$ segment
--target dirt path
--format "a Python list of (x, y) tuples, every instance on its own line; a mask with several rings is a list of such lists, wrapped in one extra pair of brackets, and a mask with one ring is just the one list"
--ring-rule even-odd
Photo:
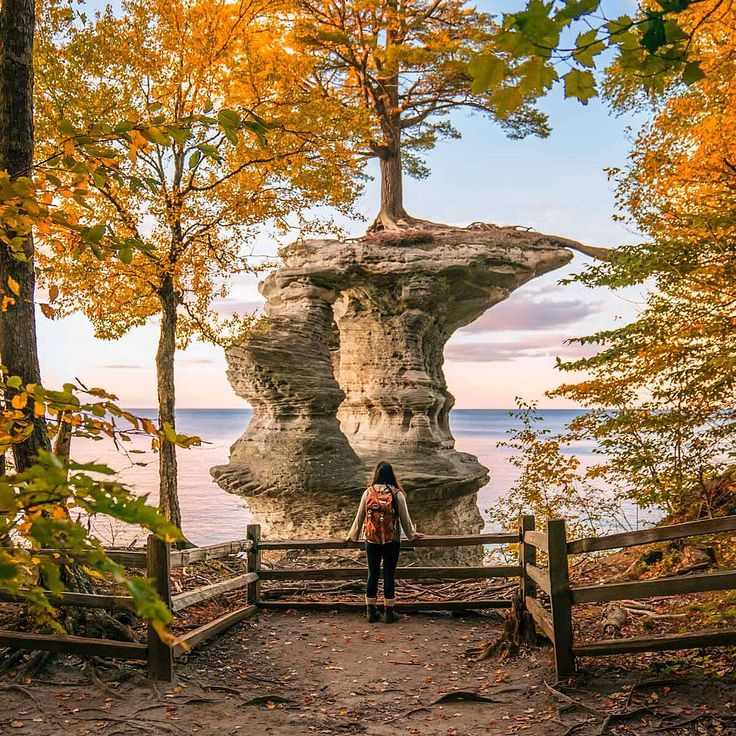
[[(73, 659), (61, 663), (51, 672), (14, 690), (0, 685), (0, 733), (20, 736), (166, 734), (196, 736), (231, 734), (294, 736), (348, 734), (430, 736), (469, 736), (524, 733), (533, 736), (591, 736), (595, 734), (735, 734), (736, 689), (723, 683), (685, 684), (664, 681), (629, 692), (629, 684), (643, 680), (646, 674), (601, 672), (557, 696), (546, 687), (555, 680), (549, 664), (549, 650), (541, 649), (507, 663), (467, 661), (463, 653), (470, 644), (492, 637), (500, 628), (500, 619), (480, 616), (456, 617), (446, 615), (405, 617), (396, 625), (370, 624), (355, 614), (303, 614), (289, 613), (261, 613), (257, 619), (239, 626), (180, 665), (177, 686), (154, 689), (136, 673), (126, 681), (94, 685)], [(605, 716), (621, 711), (634, 715), (609, 721), (603, 729)], [(477, 700), (463, 700), (458, 691), (469, 693)]]

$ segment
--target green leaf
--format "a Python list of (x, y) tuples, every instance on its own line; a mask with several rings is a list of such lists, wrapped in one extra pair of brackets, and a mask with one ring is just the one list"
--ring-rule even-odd
[(689, 38), (688, 34), (679, 26), (676, 20), (666, 20), (664, 23), (665, 36), (668, 44), (671, 44)]
[(150, 142), (159, 145), (167, 146), (171, 144), (171, 138), (163, 132), (160, 128), (154, 127), (149, 127), (147, 128), (143, 128), (139, 131), (144, 138)]
[(666, 45), (667, 41), (664, 22), (662, 14), (657, 12), (648, 11), (647, 14), (648, 21), (643, 25), (646, 29), (641, 38), (640, 43), (650, 54), (654, 54), (660, 47)]
[(555, 20), (577, 20), (583, 16), (593, 13), (599, 6), (601, 0), (567, 0), (564, 8), (560, 9), (555, 16)]
[(665, 13), (678, 13), (688, 8), (690, 4), (691, 0), (657, 0), (658, 4)]
[(573, 97), (579, 100), (583, 105), (587, 104), (588, 100), (597, 96), (596, 84), (592, 72), (588, 70), (573, 69), (561, 77), (564, 79), (565, 91), (565, 97), (569, 98)]
[(190, 170), (194, 169), (199, 163), (202, 157), (201, 151), (195, 150), (190, 156), (188, 160), (188, 166)]
[(690, 85), (702, 79), (706, 76), (698, 62), (689, 62), (685, 65), (682, 76), (682, 79), (685, 84)]
[(119, 249), (118, 254), (119, 258), (122, 263), (126, 265), (130, 265), (133, 259), (133, 250), (129, 246), (125, 245)]
[(546, 4), (541, 0), (529, 0), (527, 8), (514, 16), (514, 24), (517, 29), (538, 48), (537, 53), (544, 51), (550, 51), (557, 47), (562, 26), (550, 17), (550, 12), (553, 7), (553, 3)]
[(487, 54), (473, 58), (468, 65), (468, 70), (474, 79), (472, 83), (471, 90), (472, 94), (478, 94), (493, 87), (497, 87), (504, 79), (506, 71), (506, 65), (504, 60), (495, 55)]
[(191, 132), (189, 129), (177, 126), (167, 126), (166, 129), (167, 134), (175, 141), (180, 144), (185, 143), (191, 136)]
[(89, 228), (86, 234), (86, 241), (98, 243), (104, 234), (107, 226), (103, 223), (99, 223)]
[(76, 132), (74, 125), (68, 120), (63, 119), (59, 121), (58, 126), (59, 132), (66, 136), (75, 136)]
[(574, 57), (581, 65), (591, 68), (595, 67), (594, 57), (605, 50), (605, 44), (601, 41), (597, 39), (597, 29), (594, 28), (578, 36), (576, 42), (576, 50), (574, 53)]
[(629, 31), (633, 25), (633, 19), (627, 15), (622, 15), (617, 18), (606, 23), (605, 27), (609, 34), (614, 35), (620, 34)]
[(529, 95), (540, 96), (550, 89), (558, 78), (557, 70), (547, 61), (539, 57), (534, 57), (515, 69), (515, 74), (520, 77), (519, 88), (523, 95)]
[(223, 109), (218, 112), (217, 118), (220, 124), (226, 128), (238, 128), (241, 123), (241, 118), (235, 111), (227, 109)]
[(113, 129), (115, 133), (122, 133), (127, 132), (135, 128), (135, 123), (129, 120), (124, 120), (115, 125)]
[(6, 385), (10, 388), (17, 389), (21, 387), (23, 382), (19, 376), (14, 375), (9, 377), (8, 377), (6, 381)]

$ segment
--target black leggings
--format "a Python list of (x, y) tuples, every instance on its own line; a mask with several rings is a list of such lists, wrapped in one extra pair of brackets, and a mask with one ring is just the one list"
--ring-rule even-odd
[(376, 598), (377, 594), (382, 560), (383, 563), (384, 599), (395, 599), (395, 573), (400, 553), (400, 542), (394, 541), (386, 544), (381, 544), (366, 542), (365, 546), (368, 566), (368, 574), (366, 592), (366, 598)]

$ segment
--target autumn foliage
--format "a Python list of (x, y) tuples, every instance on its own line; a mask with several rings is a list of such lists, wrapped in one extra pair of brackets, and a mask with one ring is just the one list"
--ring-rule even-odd
[(250, 325), (250, 315), (222, 319), (213, 304), (227, 295), (228, 278), (253, 270), (259, 263), (248, 258), (256, 228), (269, 225), (285, 232), (325, 229), (330, 222), (313, 214), (320, 204), (347, 212), (357, 192), (352, 116), (340, 115), (340, 105), (305, 83), (310, 62), (284, 44), (283, 5), (271, 2), (147, 2), (128, 0), (117, 15), (109, 8), (92, 19), (78, 14), (71, 5), (54, 10), (42, 30), (37, 61), (37, 120), (47, 147), (62, 145), (68, 155), (74, 154), (80, 133), (104, 138), (98, 150), (82, 149), (81, 156), (100, 165), (85, 181), (88, 191), (77, 209), (88, 219), (93, 212), (101, 234), (113, 233), (137, 245), (120, 247), (119, 258), (103, 259), (93, 248), (80, 251), (73, 240), (47, 238), (38, 259), (49, 282), (60, 285), (55, 307), (60, 315), (79, 310), (91, 320), (98, 336), (112, 340), (153, 317), (161, 317), (157, 361), (159, 420), (166, 433), (160, 447), (160, 508), (177, 526), (181, 524), (176, 488), (174, 351), (194, 338), (223, 343)]

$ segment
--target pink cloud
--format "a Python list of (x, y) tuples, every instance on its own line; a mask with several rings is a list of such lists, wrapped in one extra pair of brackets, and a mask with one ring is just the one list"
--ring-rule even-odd
[(595, 354), (596, 350), (595, 346), (574, 344), (565, 344), (565, 340), (569, 339), (568, 335), (553, 334), (551, 335), (530, 335), (514, 340), (497, 342), (493, 341), (482, 342), (478, 341), (465, 343), (450, 343), (445, 350), (445, 359), (449, 361), (466, 362), (486, 362), (509, 361), (527, 357), (561, 357), (567, 359), (587, 357)]
[(578, 299), (566, 300), (539, 299), (531, 301), (528, 297), (522, 298), (511, 298), (494, 306), (474, 322), (464, 328), (459, 332), (472, 333), (511, 330), (544, 330), (552, 328), (558, 328), (576, 323), (600, 311), (600, 304), (590, 303)]

